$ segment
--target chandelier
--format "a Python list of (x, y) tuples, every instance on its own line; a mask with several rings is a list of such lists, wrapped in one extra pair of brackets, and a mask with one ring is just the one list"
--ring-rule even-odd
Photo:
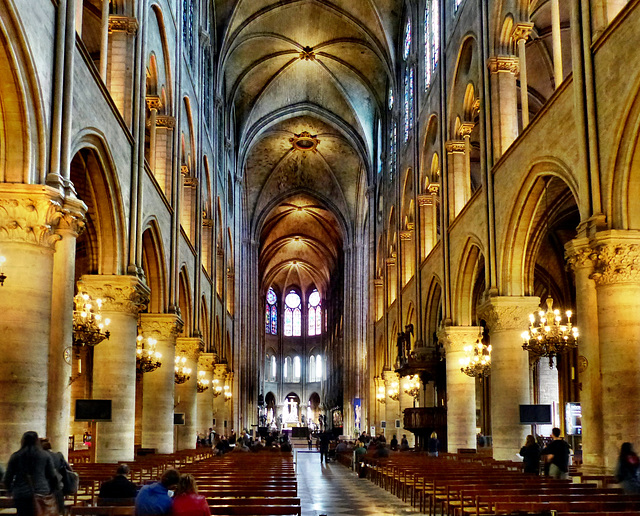
[(183, 356), (176, 356), (175, 361), (175, 384), (182, 384), (186, 382), (190, 379), (191, 375), (191, 369), (185, 366), (187, 359)]
[(390, 399), (397, 401), (399, 400), (399, 383), (397, 380), (392, 383), (388, 394)]
[(571, 323), (572, 310), (566, 310), (566, 323), (562, 323), (562, 318), (558, 309), (553, 309), (553, 300), (550, 296), (546, 298), (547, 311), (540, 310), (537, 314), (530, 314), (530, 325), (527, 331), (522, 333), (523, 342), (523, 349), (529, 351), (534, 358), (549, 357), (549, 368), (553, 368), (553, 358), (565, 353), (569, 350), (578, 347), (577, 339), (579, 335), (578, 328)]
[(403, 384), (403, 389), (405, 393), (414, 398), (417, 398), (419, 394), (420, 384), (420, 380), (419, 375), (415, 374), (407, 378)]
[(139, 375), (157, 370), (162, 365), (161, 360), (162, 354), (156, 350), (157, 341), (151, 337), (147, 338), (146, 348), (145, 346), (144, 337), (139, 333), (136, 340), (136, 370)]
[(232, 394), (229, 386), (225, 384), (224, 389), (225, 402), (230, 400), (232, 396)]
[(461, 367), (461, 372), (471, 377), (484, 378), (490, 375), (491, 369), (491, 355), (492, 345), (485, 345), (482, 341), (482, 331), (473, 346), (469, 345), (464, 347), (465, 357), (459, 360)]
[(109, 319), (103, 319), (101, 313), (102, 299), (96, 299), (94, 303), (90, 296), (85, 293), (78, 293), (74, 298), (75, 307), (73, 315), (73, 344), (77, 346), (95, 346), (104, 340), (109, 338), (110, 334), (109, 330), (103, 331), (110, 323)]
[(377, 401), (383, 404), (387, 403), (386, 402), (385, 395), (385, 389), (384, 385), (380, 385), (377, 389), (376, 397)]
[(209, 380), (205, 378), (206, 372), (204, 371), (199, 371), (198, 374), (197, 387), (197, 391), (198, 393), (202, 393), (209, 389)]
[(213, 386), (213, 394), (214, 398), (219, 396), (223, 391), (222, 385), (221, 387), (219, 379), (215, 378), (214, 378), (212, 382)]

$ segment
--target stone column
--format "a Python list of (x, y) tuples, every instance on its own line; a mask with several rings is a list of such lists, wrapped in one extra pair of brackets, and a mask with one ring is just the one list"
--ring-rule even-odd
[(108, 58), (107, 60), (108, 52), (109, 17), (110, 0), (102, 0), (101, 23), (101, 34), (100, 57), (100, 77), (106, 85), (107, 78)]
[(157, 453), (174, 453), (174, 423), (173, 418), (174, 408), (175, 372), (174, 367), (176, 339), (182, 328), (183, 324), (179, 316), (172, 314), (140, 314), (141, 327), (144, 337), (151, 337), (157, 341), (156, 350), (162, 354), (162, 365), (157, 370), (143, 374), (142, 433), (142, 448), (155, 448)]
[(56, 244), (53, 266), (51, 322), (51, 335), (49, 351), (49, 387), (47, 409), (47, 433), (53, 450), (62, 452), (66, 458), (68, 449), (68, 438), (70, 434), (71, 395), (70, 378), (72, 374), (71, 361), (74, 354), (71, 347), (73, 342), (73, 311), (69, 309), (73, 304), (75, 285), (75, 276), (76, 239), (84, 229), (86, 207), (81, 200), (66, 199), (56, 233), (62, 238)]
[(489, 299), (478, 308), (478, 312), (487, 322), (492, 348), (491, 403), (491, 411), (493, 446), (493, 457), (499, 460), (510, 459), (520, 448), (528, 432), (528, 427), (519, 424), (519, 405), (531, 403), (529, 379), (529, 355), (522, 348), (521, 333), (529, 327), (528, 315), (539, 308), (539, 297), (500, 297), (496, 296)]
[(185, 383), (177, 385), (175, 392), (177, 404), (175, 411), (176, 412), (185, 414), (185, 425), (176, 426), (177, 438), (176, 450), (189, 449), (195, 449), (197, 433), (197, 393), (196, 389), (197, 379), (197, 365), (199, 356), (203, 348), (203, 341), (199, 338), (194, 338), (182, 337), (177, 339), (176, 346), (176, 355), (185, 356), (187, 359), (185, 366), (191, 369), (190, 378)]
[(449, 215), (449, 221), (453, 221), (465, 205), (468, 198), (465, 197), (465, 183), (468, 182), (468, 174), (466, 174), (465, 157), (465, 142), (458, 140), (453, 140), (446, 142), (445, 147), (448, 154), (449, 165), (448, 169), (449, 201), (450, 212)]
[(208, 388), (203, 392), (197, 394), (197, 408), (198, 418), (197, 431), (208, 435), (208, 429), (212, 427), (213, 409), (213, 372), (215, 361), (215, 357), (213, 353), (204, 353), (200, 355), (198, 362), (198, 374), (203, 371), (205, 374), (199, 377), (209, 381)]
[(144, 309), (149, 297), (149, 288), (135, 276), (99, 275), (84, 275), (78, 283), (78, 291), (87, 293), (93, 299), (103, 299), (102, 316), (111, 320), (109, 327), (110, 337), (94, 347), (93, 388), (93, 399), (112, 399), (112, 422), (98, 422), (94, 436), (95, 462), (117, 462), (134, 460), (136, 368), (136, 353), (137, 319), (139, 312)]
[(395, 372), (388, 370), (382, 372), (383, 382), (384, 380), (386, 401), (384, 408), (384, 419), (388, 428), (395, 428), (395, 419), (402, 419), (401, 414), (399, 400), (394, 400), (388, 396), (394, 388), (399, 392), (401, 388), (400, 384), (400, 380)]
[(513, 56), (497, 56), (489, 59), (488, 65), (491, 75), (492, 86), (491, 90), (493, 115), (494, 119), (493, 128), (493, 136), (495, 160), (499, 159), (518, 136), (517, 90), (516, 79), (518, 72), (518, 59)]
[(62, 201), (57, 190), (46, 186), (0, 183), (0, 254), (6, 258), (3, 270), (7, 277), (0, 291), (0, 393), (0, 407), (2, 415), (0, 422), (0, 463), (6, 464), (11, 453), (19, 448), (21, 436), (25, 431), (34, 430), (40, 435), (46, 434), (49, 366), (48, 361), (50, 344), (52, 297), (52, 283), (55, 243), (62, 237), (53, 234), (62, 210)]
[(561, 32), (560, 17), (559, 0), (551, 0), (551, 13), (552, 35), (553, 59), (555, 88), (557, 89), (563, 80), (562, 46), (561, 41)]
[(108, 58), (107, 86), (115, 103), (128, 126), (132, 123), (133, 82), (135, 47), (135, 37), (138, 31), (138, 22), (136, 18), (123, 16), (111, 15), (109, 19)]
[(582, 429), (583, 463), (587, 465), (604, 466), (604, 440), (602, 422), (602, 382), (600, 370), (600, 349), (598, 317), (598, 303), (595, 283), (591, 276), (593, 269), (594, 250), (589, 246), (588, 240), (580, 238), (569, 242), (565, 247), (565, 254), (568, 262), (575, 276), (576, 294), (576, 319), (579, 323), (580, 334), (579, 339), (579, 347), (578, 378), (582, 386), (580, 394), (580, 400), (582, 411)]
[(459, 448), (476, 448), (476, 402), (475, 393), (476, 379), (468, 376), (460, 371), (460, 360), (466, 356), (464, 348), (475, 343), (481, 328), (464, 326), (456, 327), (450, 326), (441, 330), (438, 334), (438, 339), (444, 343), (446, 354), (447, 431), (448, 451), (455, 454)]
[[(406, 377), (400, 379), (400, 384), (399, 388), (400, 392), (399, 401), (399, 418), (401, 422), (402, 433), (405, 433), (411, 447), (415, 447), (415, 435), (404, 427), (404, 409), (414, 407), (414, 397), (407, 394), (404, 390), (403, 385), (408, 378)], [(394, 427), (395, 422), (392, 422), (390, 427)]]
[(594, 271), (591, 277), (595, 282), (597, 292), (600, 351), (600, 365), (602, 384), (602, 408), (605, 467), (614, 468), (622, 442), (638, 443), (640, 439), (640, 428), (638, 424), (640, 411), (640, 231), (617, 231), (613, 230), (601, 233), (591, 244), (593, 248)]
[(513, 34), (513, 39), (517, 42), (518, 50), (519, 67), (521, 98), (521, 109), (522, 129), (524, 130), (529, 123), (528, 82), (526, 56), (526, 42), (532, 29), (535, 24), (528, 22), (521, 22), (514, 27)]
[(387, 301), (389, 306), (396, 300), (397, 296), (397, 284), (398, 280), (397, 265), (397, 261), (395, 256), (386, 259), (387, 275), (388, 293), (388, 297)]
[[(224, 392), (224, 387), (228, 370), (227, 364), (223, 363), (219, 363), (214, 365), (214, 380), (217, 380), (217, 385), (219, 388), (217, 393), (211, 393), (214, 395), (213, 404), (213, 416), (216, 420), (216, 424), (213, 429), (219, 434), (224, 434), (228, 430), (224, 428), (224, 421), (228, 419), (228, 411), (226, 407)], [(281, 407), (279, 407), (280, 412), (274, 416), (281, 414)], [(237, 434), (240, 435), (239, 432), (242, 429), (236, 429), (238, 430)]]
[(146, 99), (147, 108), (149, 109), (150, 113), (149, 119), (147, 124), (149, 128), (149, 168), (155, 176), (156, 166), (156, 145), (157, 123), (157, 117), (159, 109), (162, 107), (161, 100), (158, 96), (147, 96)]

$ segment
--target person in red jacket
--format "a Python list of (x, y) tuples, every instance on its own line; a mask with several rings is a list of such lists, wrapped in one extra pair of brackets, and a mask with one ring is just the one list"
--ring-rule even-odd
[(182, 474), (178, 483), (173, 501), (172, 516), (211, 516), (210, 510), (206, 498), (198, 494), (195, 478), (189, 474)]

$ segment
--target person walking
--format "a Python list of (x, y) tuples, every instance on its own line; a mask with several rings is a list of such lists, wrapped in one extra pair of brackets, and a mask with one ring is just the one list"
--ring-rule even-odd
[(328, 454), (329, 450), (330, 436), (328, 432), (323, 432), (320, 436), (320, 458), (321, 464), (323, 461), (327, 463)]
[(21, 438), (21, 449), (12, 454), (8, 462), (4, 478), (4, 483), (8, 492), (12, 497), (18, 516), (34, 516), (36, 503), (42, 508), (45, 504), (48, 514), (56, 514), (58, 509), (55, 498), (52, 494), (61, 488), (60, 478), (57, 474), (54, 465), (52, 454), (43, 449), (38, 434), (34, 431), (26, 431)]
[(541, 454), (545, 456), (547, 461), (550, 463), (549, 468), (549, 476), (558, 479), (568, 479), (568, 469), (570, 453), (570, 448), (567, 442), (562, 438), (560, 429), (556, 427), (552, 429), (552, 436), (553, 440), (542, 450)]
[(428, 455), (433, 457), (437, 457), (438, 456), (439, 446), (439, 441), (437, 437), (437, 433), (435, 431), (431, 433), (431, 434), (427, 444), (428, 451)]
[(625, 494), (640, 494), (640, 480), (639, 476), (640, 460), (638, 456), (634, 451), (631, 443), (627, 442), (622, 444), (618, 460), (615, 471), (616, 480), (621, 484)]
[(519, 453), (523, 458), (524, 468), (524, 473), (528, 473), (536, 475), (539, 475), (540, 456), (541, 456), (539, 444), (537, 444), (533, 435), (528, 435), (524, 444)]

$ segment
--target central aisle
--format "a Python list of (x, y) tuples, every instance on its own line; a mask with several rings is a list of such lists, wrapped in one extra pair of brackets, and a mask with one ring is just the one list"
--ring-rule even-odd
[(316, 516), (325, 515), (330, 516), (343, 515), (366, 516), (397, 516), (407, 514), (417, 515), (422, 514), (412, 508), (409, 504), (402, 501), (366, 479), (361, 479), (352, 471), (336, 462), (332, 462), (328, 464), (320, 463), (319, 453), (300, 451), (297, 455), (298, 494), (301, 500), (302, 516)]

